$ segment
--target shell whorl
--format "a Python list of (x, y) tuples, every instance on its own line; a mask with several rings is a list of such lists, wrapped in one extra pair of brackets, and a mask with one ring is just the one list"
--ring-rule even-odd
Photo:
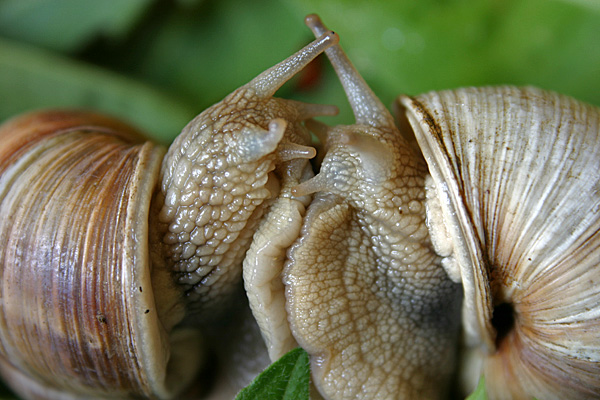
[[(0, 214), (2, 218), (0, 233), (3, 245), (0, 254), (1, 277), (0, 342), (4, 371), (24, 394), (62, 399), (65, 395), (104, 397), (157, 394), (164, 397), (169, 395), (171, 388), (167, 382), (167, 361), (170, 354), (169, 335), (159, 317), (151, 281), (148, 216), (151, 196), (157, 181), (164, 149), (143, 140), (141, 135), (119, 122), (92, 113), (51, 111), (25, 115), (5, 125), (0, 133), (2, 145), (0, 171)], [(190, 379), (179, 376), (183, 384)]]
[[(330, 31), (284, 61), (272, 67), (192, 120), (166, 154), (164, 149), (145, 140), (136, 130), (112, 119), (91, 113), (50, 111), (23, 116), (0, 127), (0, 237), (5, 245), (0, 254), (0, 369), (21, 395), (43, 398), (171, 398), (187, 387), (203, 362), (201, 324), (185, 312), (194, 311), (209, 319), (218, 314), (217, 308), (241, 289), (241, 263), (264, 209), (279, 195), (278, 178), (287, 171), (277, 166), (289, 163), (304, 168), (315, 154), (302, 121), (314, 116), (336, 114), (338, 108), (272, 98), (275, 91), (320, 53), (339, 39)], [(195, 271), (187, 301), (175, 281), (186, 284)], [(294, 176), (295, 185), (302, 176)]]
[[(483, 342), (491, 354), (482, 356), (488, 391), (496, 398), (590, 398), (600, 393), (600, 342), (596, 339), (600, 326), (600, 195), (600, 130), (598, 109), (565, 96), (533, 88), (498, 87), (494, 88), (470, 88), (424, 94), (413, 99), (405, 97), (401, 99), (427, 162), (444, 209), (444, 222), (453, 239), (451, 254), (446, 254), (450, 268), (458, 269), (465, 288), (463, 318), (472, 341)], [(498, 318), (504, 311), (508, 309), (508, 326), (498, 326)]]

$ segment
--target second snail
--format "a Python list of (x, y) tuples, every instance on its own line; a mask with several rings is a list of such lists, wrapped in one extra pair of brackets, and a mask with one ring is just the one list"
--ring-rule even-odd
[[(18, 117), (0, 128), (0, 180), (1, 248), (0, 368), (5, 379), (22, 398), (176, 398), (215, 357), (222, 363), (215, 383), (206, 382), (205, 398), (229, 398), (270, 362), (299, 345), (310, 354), (313, 396), (329, 399), (434, 399), (447, 397), (452, 388), (462, 386), (467, 393), (484, 374), (490, 399), (591, 399), (600, 397), (600, 110), (565, 96), (533, 88), (500, 87), (470, 88), (397, 98), (395, 120), (371, 91), (337, 44), (337, 38), (314, 14), (306, 19), (317, 40), (240, 88), (192, 120), (167, 151), (146, 141), (136, 130), (105, 116), (75, 112), (47, 112)], [(355, 116), (355, 125), (329, 127), (311, 118), (335, 113), (335, 108), (273, 98), (277, 89), (324, 50), (342, 82)], [(241, 307), (240, 337), (228, 339), (219, 328), (236, 307)], [(318, 136), (323, 152), (315, 175), (307, 159), (316, 157), (309, 130)]]

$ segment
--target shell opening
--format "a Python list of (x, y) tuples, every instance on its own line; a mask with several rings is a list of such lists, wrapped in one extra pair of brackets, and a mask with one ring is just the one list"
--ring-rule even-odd
[(514, 330), (516, 321), (515, 309), (513, 304), (504, 302), (497, 305), (494, 308), (491, 322), (497, 334), (496, 339), (496, 347), (497, 349), (501, 348), (501, 344), (508, 335)]

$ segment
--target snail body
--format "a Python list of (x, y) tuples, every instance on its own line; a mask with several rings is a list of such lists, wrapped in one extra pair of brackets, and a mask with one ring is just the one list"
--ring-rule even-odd
[[(192, 120), (168, 150), (145, 141), (135, 130), (95, 114), (49, 112), (14, 120), (0, 129), (0, 237), (6, 245), (0, 254), (0, 371), (25, 398), (173, 398), (189, 384), (203, 360), (201, 325), (215, 318), (234, 294), (242, 276), (247, 299), (272, 362), (298, 344), (309, 352), (316, 399), (446, 398), (460, 369), (471, 386), (483, 373), (490, 398), (598, 398), (600, 394), (600, 244), (600, 110), (564, 96), (530, 87), (466, 88), (397, 99), (395, 120), (371, 91), (318, 18), (310, 15), (306, 21), (318, 39), (301, 51), (255, 78)], [(271, 97), (284, 82), (324, 50), (334, 64), (357, 120), (353, 125), (329, 127), (310, 118), (335, 113), (335, 107), (311, 105)], [(307, 160), (315, 156), (307, 127), (317, 135), (326, 150), (315, 176)], [(460, 351), (460, 342), (469, 349), (466, 357)]]
[(3, 243), (0, 255), (0, 349), (1, 369), (6, 380), (23, 398), (174, 398), (194, 379), (202, 362), (202, 336), (198, 331), (241, 282), (241, 261), (264, 208), (278, 196), (278, 178), (274, 171), (279, 164), (294, 163), (302, 168), (314, 154), (301, 121), (315, 115), (336, 113), (336, 107), (313, 105), (273, 98), (274, 91), (338, 38), (330, 32), (286, 60), (261, 74), (191, 121), (169, 150), (149, 142), (137, 130), (112, 119), (92, 113), (51, 111), (28, 114), (9, 121), (1, 128), (0, 233)]
[[(600, 267), (600, 195), (600, 110), (568, 97), (533, 88), (497, 87), (456, 89), (410, 97), (400, 96), (396, 105), (398, 130), (390, 115), (347, 59), (338, 44), (326, 50), (347, 94), (357, 124), (331, 128), (314, 122), (307, 125), (321, 138), (326, 150), (318, 175), (292, 188), (292, 194), (316, 196), (308, 207), (298, 239), (291, 245), (283, 272), (287, 313), (293, 338), (310, 353), (314, 383), (325, 398), (446, 398), (453, 373), (458, 367), (457, 349), (461, 318), (465, 346), (471, 349), (461, 370), (471, 389), (482, 374), (485, 378), (490, 399), (568, 398), (587, 399), (600, 397), (600, 315), (598, 311)], [(316, 36), (326, 29), (315, 15), (306, 19)]]

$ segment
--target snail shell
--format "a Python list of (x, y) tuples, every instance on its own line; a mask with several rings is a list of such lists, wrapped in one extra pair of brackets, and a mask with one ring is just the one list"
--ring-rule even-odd
[(399, 99), (429, 167), (435, 205), (429, 219), (433, 232), (439, 232), (436, 249), (445, 257), (444, 264), (453, 278), (463, 282), (465, 293), (463, 316), (469, 343), (481, 345), (471, 362), (479, 361), (491, 398), (597, 398), (600, 394), (600, 285), (600, 114), (598, 109), (565, 96), (533, 88), (498, 87), (494, 88), (471, 88), (430, 93), (413, 98), (403, 97)]
[[(117, 396), (126, 396), (131, 393), (166, 396), (173, 390), (180, 390), (177, 381), (166, 381), (170, 342), (166, 329), (171, 330), (166, 320), (160, 321), (153, 289), (150, 259), (148, 222), (150, 202), (165, 149), (146, 141), (132, 128), (110, 118), (91, 113), (50, 111), (27, 115), (8, 122), (0, 132), (2, 147), (0, 174), (0, 213), (4, 218), (0, 235), (5, 246), (0, 255), (2, 270), (0, 329), (3, 374), (27, 397), (49, 396), (53, 386), (76, 396), (101, 397), (100, 389)], [(200, 359), (195, 341), (180, 337), (180, 345), (189, 349), (187, 353), (174, 350), (171, 360), (181, 367), (179, 383), (189, 382), (185, 371), (194, 371)], [(178, 317), (183, 310), (172, 305), (167, 311)]]
[(190, 384), (203, 362), (203, 325), (214, 321), (241, 284), (241, 263), (266, 206), (277, 203), (280, 179), (295, 185), (307, 177), (305, 173), (284, 177), (289, 165), (310, 173), (307, 160), (315, 155), (315, 149), (308, 147), (310, 135), (301, 121), (314, 116), (335, 114), (338, 108), (273, 98), (275, 91), (338, 38), (331, 31), (282, 62), (269, 69), (193, 119), (168, 150), (151, 143), (131, 127), (107, 117), (89, 113), (52, 111), (24, 115), (5, 124), (0, 130), (0, 240), (0, 370), (12, 388), (25, 398), (63, 399), (78, 398), (175, 398)]
[[(357, 120), (355, 125), (330, 128), (316, 122), (306, 122), (321, 137), (327, 151), (318, 174), (313, 177), (306, 160), (314, 156), (302, 121), (315, 115), (332, 114), (334, 109), (271, 98), (288, 78), (336, 40), (328, 33), (310, 46), (266, 72), (193, 119), (167, 152), (143, 139), (135, 130), (105, 117), (86, 113), (41, 113), (13, 121), (0, 130), (0, 240), (7, 244), (0, 252), (0, 370), (18, 392), (27, 398), (167, 398), (176, 396), (189, 382), (202, 360), (201, 335), (179, 323), (190, 310), (205, 319), (229, 296), (239, 281), (241, 260), (247, 295), (272, 360), (299, 343), (310, 353), (315, 386), (325, 398), (441, 398), (447, 395), (457, 363), (461, 305), (466, 344), (472, 349), (465, 375), (472, 381), (484, 373), (491, 398), (598, 398), (600, 394), (600, 310), (600, 237), (600, 147), (598, 109), (550, 92), (509, 87), (454, 90), (398, 99), (398, 130), (392, 118), (337, 47), (327, 49), (345, 88)], [(314, 15), (307, 20), (317, 35), (325, 34), (325, 28)]]
[[(472, 88), (430, 93), (412, 98), (401, 96), (397, 105), (399, 131), (384, 108), (337, 45), (325, 50), (344, 86), (357, 121), (355, 125), (331, 128), (312, 122), (309, 127), (321, 137), (327, 151), (317, 175), (291, 189), (295, 196), (317, 193), (306, 213), (298, 240), (291, 245), (283, 273), (290, 335), (310, 353), (314, 383), (325, 398), (445, 398), (456, 362), (461, 294), (450, 280), (463, 285), (462, 317), (466, 343), (473, 351), (464, 368), (473, 385), (482, 373), (485, 377), (490, 398), (592, 399), (600, 397), (600, 229), (600, 109), (570, 98), (534, 88)], [(307, 23), (317, 36), (326, 29), (316, 16), (308, 16)], [(285, 330), (272, 326), (268, 336), (286, 344)], [(279, 320), (282, 311), (274, 305), (270, 320)], [(279, 290), (273, 290), (273, 299), (280, 295)]]

